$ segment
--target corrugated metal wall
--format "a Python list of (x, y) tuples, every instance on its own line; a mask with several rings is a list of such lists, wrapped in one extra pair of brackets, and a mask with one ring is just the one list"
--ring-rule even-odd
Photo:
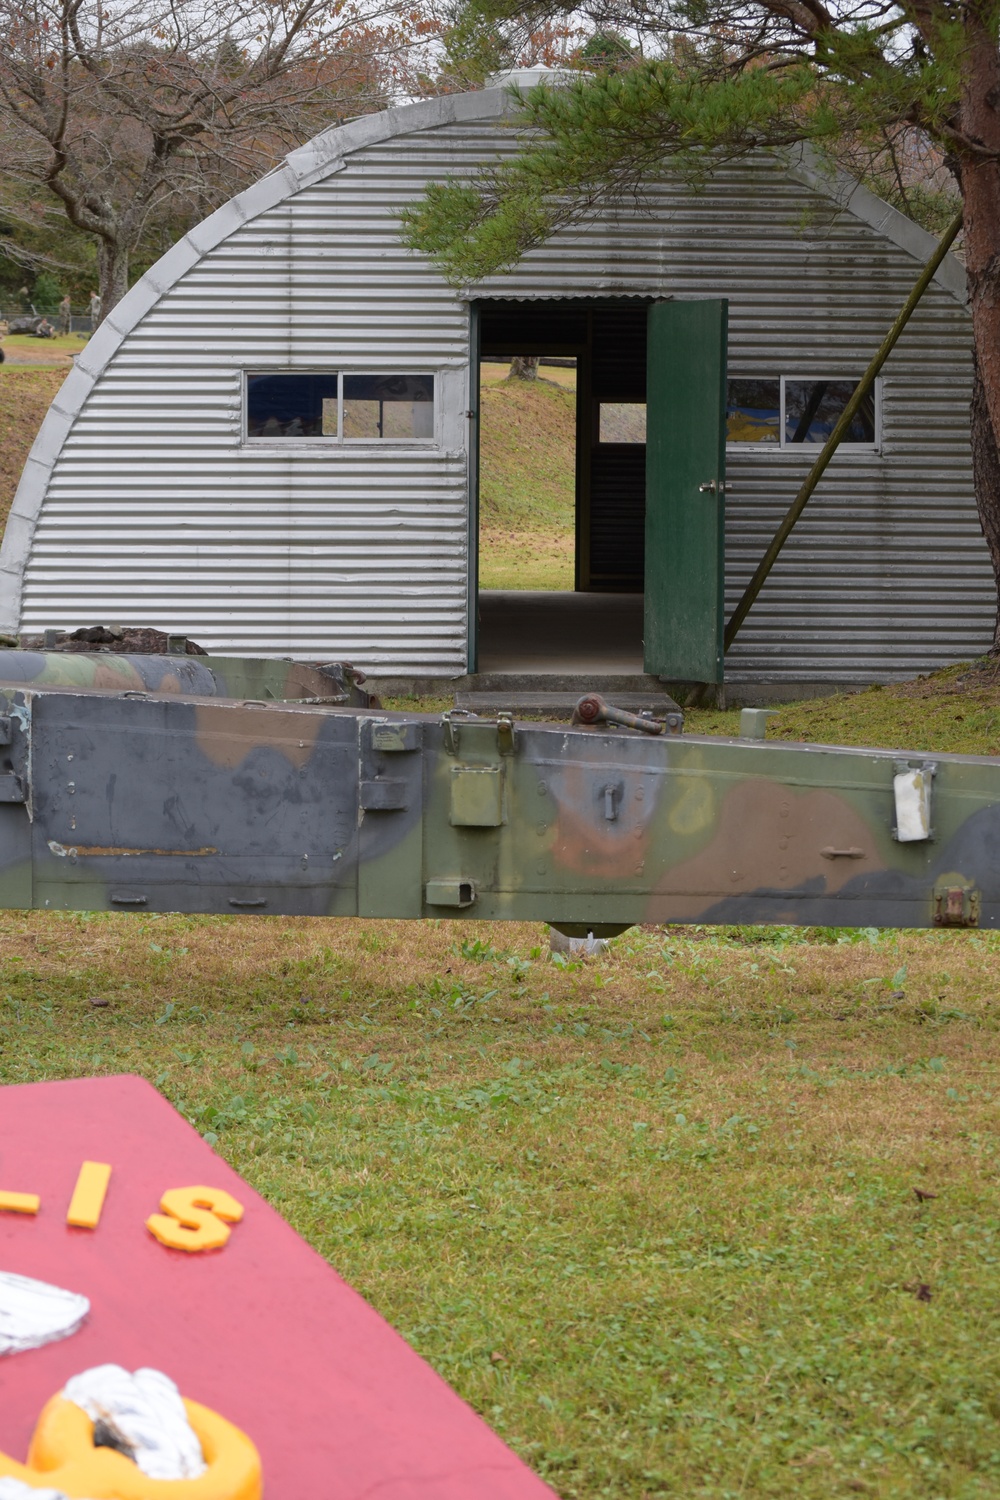
[[(395, 211), (425, 184), (511, 146), (512, 135), (487, 118), (404, 134), (360, 148), (335, 171), (246, 223), (192, 267), (139, 321), (100, 376), (59, 453), (37, 525), (25, 575), (21, 629), (133, 620), (186, 631), (213, 649), (300, 656), (339, 655), (370, 669), (457, 675), (466, 670), (468, 306), (398, 241)], [(935, 284), (894, 354), (885, 376), (883, 453), (838, 458), (749, 620), (728, 664), (733, 679), (840, 679), (901, 674), (983, 651), (991, 639), (993, 584), (972, 498), (967, 431), (969, 328), (965, 312)], [(482, 293), (507, 297), (635, 294), (730, 297), (732, 374), (855, 375), (862, 369), (915, 280), (917, 262), (895, 244), (770, 163), (723, 170), (703, 192), (657, 190), (651, 216), (638, 212), (562, 235)], [(255, 368), (434, 369), (447, 410), (434, 451), (302, 447), (296, 451), (241, 446), (241, 370)], [(730, 457), (728, 577), (734, 600), (804, 473), (810, 454), (760, 451)]]

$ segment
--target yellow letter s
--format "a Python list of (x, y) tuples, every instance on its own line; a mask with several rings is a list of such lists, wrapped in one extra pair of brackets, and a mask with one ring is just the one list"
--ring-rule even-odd
[(199, 1186), (167, 1190), (162, 1196), (160, 1206), (163, 1212), (147, 1219), (146, 1226), (161, 1243), (170, 1247), (192, 1252), (220, 1248), (226, 1244), (231, 1232), (224, 1221), (239, 1222), (243, 1215), (243, 1206), (224, 1190)]

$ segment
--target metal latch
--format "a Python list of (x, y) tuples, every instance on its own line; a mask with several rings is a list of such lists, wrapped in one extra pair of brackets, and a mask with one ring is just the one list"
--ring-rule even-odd
[[(453, 709), (445, 712), (442, 717), (442, 724), (445, 753), (456, 757), (460, 754), (461, 726), (460, 720), (474, 721), (478, 724), (488, 725), (487, 721), (469, 710)], [(496, 726), (498, 747), (501, 755), (513, 755), (516, 751), (516, 735), (513, 714), (508, 711), (501, 711), (497, 717)]]
[(714, 480), (699, 484), (699, 493), (724, 494), (725, 490), (724, 484), (713, 479)]
[(501, 755), (513, 755), (516, 750), (516, 740), (513, 716), (510, 712), (499, 712), (497, 720), (497, 733), (499, 750)]
[(460, 741), (460, 725), (457, 721), (463, 718), (468, 719), (474, 719), (478, 717), (472, 711), (458, 708), (445, 711), (442, 717), (442, 723), (444, 747), (447, 754), (454, 756), (459, 755)]

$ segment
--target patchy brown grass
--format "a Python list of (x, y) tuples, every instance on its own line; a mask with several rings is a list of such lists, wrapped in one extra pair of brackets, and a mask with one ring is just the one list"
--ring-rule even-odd
[(0, 530), (5, 523), (17, 488), (23, 466), (48, 407), (66, 376), (66, 369), (41, 369), (4, 363), (0, 368)]
[(1000, 684), (996, 662), (961, 663), (906, 682), (794, 705), (781, 710), (768, 722), (768, 738), (907, 748), (911, 750), (1000, 755)]

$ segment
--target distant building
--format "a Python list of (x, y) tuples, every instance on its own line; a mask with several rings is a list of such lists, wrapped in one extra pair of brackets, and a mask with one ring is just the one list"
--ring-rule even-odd
[[(516, 149), (507, 91), (495, 88), (405, 106), (323, 133), (173, 246), (101, 324), (55, 401), (25, 468), (0, 554), (1, 629), (28, 631), (116, 620), (186, 633), (219, 652), (345, 658), (374, 673), (454, 678), (476, 668), (477, 354), (576, 354), (579, 369), (577, 587), (588, 594), (649, 592), (657, 558), (644, 558), (645, 424), (673, 420), (665, 409), (645, 413), (648, 308), (665, 300), (728, 299), (729, 439), (727, 453), (725, 588), (731, 608), (842, 404), (909, 292), (934, 240), (862, 187), (771, 156), (720, 168), (701, 192), (671, 182), (649, 183), (645, 204), (605, 211), (528, 255), (513, 273), (460, 293), (400, 241), (397, 211), (432, 181)], [(961, 265), (948, 257), (762, 594), (725, 666), (729, 682), (771, 682), (788, 695), (811, 683), (860, 682), (906, 675), (988, 649), (996, 601), (974, 503), (967, 422), (971, 334)]]

